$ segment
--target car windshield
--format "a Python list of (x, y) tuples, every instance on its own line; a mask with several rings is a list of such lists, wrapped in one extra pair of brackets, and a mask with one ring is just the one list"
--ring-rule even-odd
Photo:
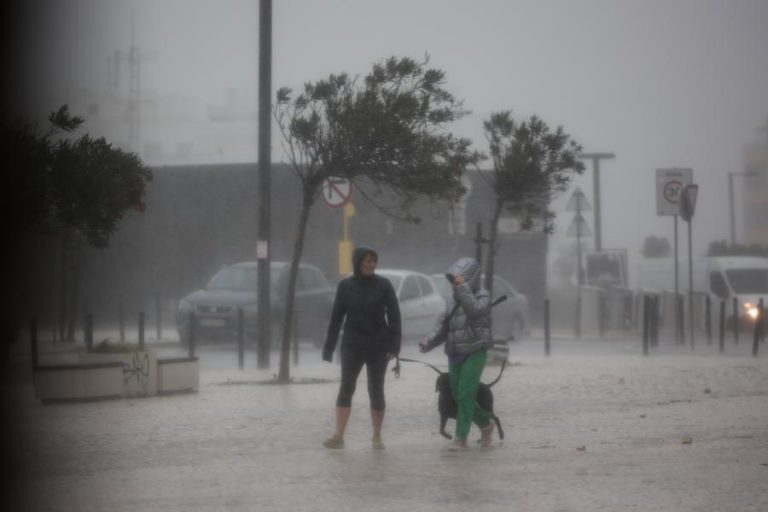
[[(213, 276), (205, 288), (212, 290), (225, 290), (256, 291), (258, 281), (256, 268), (248, 268), (242, 267), (231, 266), (223, 268)], [(273, 268), (271, 272), (270, 286), (274, 289), (279, 271)]]
[(737, 294), (753, 294), (768, 293), (768, 269), (735, 269), (726, 271), (725, 273), (733, 291)]
[(258, 281), (257, 276), (257, 270), (253, 269), (238, 267), (225, 267), (215, 274), (208, 283), (207, 289), (241, 290), (248, 291), (256, 290)]

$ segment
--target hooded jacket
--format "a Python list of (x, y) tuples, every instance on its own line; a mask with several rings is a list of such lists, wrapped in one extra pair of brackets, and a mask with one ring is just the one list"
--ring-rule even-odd
[[(464, 279), (464, 283), (453, 288), (453, 300), (447, 302), (445, 312), (438, 318), (435, 330), (430, 334), (425, 342), (426, 349), (431, 350), (445, 341), (445, 353), (449, 356), (463, 355), (491, 347), (493, 343), (491, 336), (491, 300), (489, 292), (481, 287), (481, 275), (479, 263), (473, 258), (466, 257), (460, 259), (450, 266), (446, 273), (455, 276), (461, 275)], [(447, 322), (445, 318), (450, 315)]]
[(401, 320), (399, 306), (395, 292), (389, 280), (378, 275), (364, 276), (361, 272), (361, 264), (365, 255), (372, 254), (378, 259), (376, 252), (369, 247), (361, 246), (354, 249), (352, 254), (353, 274), (341, 281), (338, 286), (323, 351), (324, 358), (328, 359), (335, 349), (342, 323), (344, 327), (342, 339), (342, 347), (356, 347), (378, 350), (395, 354), (399, 354), (401, 342)]

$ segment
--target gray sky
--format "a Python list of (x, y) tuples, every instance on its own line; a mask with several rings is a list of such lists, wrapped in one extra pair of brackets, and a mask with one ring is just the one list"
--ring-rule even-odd
[[(433, 65), (447, 72), (447, 86), (474, 113), (454, 126), (455, 134), (472, 138), (479, 150), (486, 150), (481, 123), (493, 111), (511, 109), (518, 116), (538, 115), (551, 125), (561, 125), (588, 151), (615, 152), (616, 160), (602, 162), (603, 248), (626, 247), (634, 258), (647, 235), (672, 236), (672, 218), (656, 216), (655, 168), (692, 167), (700, 190), (693, 236), (700, 253), (710, 241), (728, 238), (727, 172), (742, 171), (742, 147), (767, 137), (757, 129), (768, 120), (768, 3), (764, 0), (477, 0), (473, 2), (450, 0), (277, 0), (273, 7), (273, 90), (282, 85), (296, 87), (341, 71), (364, 75), (372, 63), (392, 55), (419, 58), (429, 53)], [(130, 43), (131, 12), (135, 12), (137, 45), (153, 57), (142, 65), (142, 88), (157, 94), (174, 94), (214, 103), (223, 101), (228, 89), (256, 90), (258, 61), (258, 0), (70, 0), (66, 2), (35, 2), (28, 27), (31, 34), (49, 34), (42, 42), (19, 37), (20, 50), (25, 57), (21, 73), (40, 99), (48, 88), (60, 90), (70, 88), (105, 89), (109, 82), (107, 58)], [(562, 211), (553, 245), (555, 252), (573, 215)], [(576, 182), (592, 202), (591, 163), (586, 174)], [(280, 138), (273, 132), (273, 155), (279, 155)], [(561, 210), (569, 194), (553, 206)]]

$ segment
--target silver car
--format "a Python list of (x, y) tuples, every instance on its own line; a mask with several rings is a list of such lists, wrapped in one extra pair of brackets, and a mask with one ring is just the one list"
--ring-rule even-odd
[[(528, 332), (529, 306), (527, 297), (515, 290), (511, 284), (499, 276), (494, 275), (493, 298), (507, 295), (507, 300), (495, 306), (492, 311), (492, 329), (494, 338), (500, 340), (518, 341)], [(432, 277), (441, 296), (447, 301), (452, 299), (452, 287), (443, 274), (433, 274)], [(484, 283), (485, 274), (482, 278)]]
[[(235, 340), (238, 332), (238, 308), (244, 311), (244, 333), (247, 340), (254, 341), (257, 330), (257, 262), (249, 261), (225, 266), (212, 277), (205, 287), (182, 298), (179, 302), (176, 319), (177, 327), (182, 344), (189, 341), (191, 312), (195, 314), (195, 340)], [(301, 338), (311, 338), (317, 345), (323, 342), (333, 303), (335, 292), (320, 269), (310, 265), (301, 264), (298, 273), (295, 293), (294, 314), (296, 320), (294, 334)], [(272, 339), (275, 344), (280, 340), (288, 277), (290, 266), (288, 262), (273, 262), (270, 269)]]
[(403, 340), (420, 341), (428, 335), (434, 329), (437, 319), (444, 310), (445, 303), (442, 297), (438, 292), (432, 279), (428, 275), (414, 271), (397, 269), (378, 269), (374, 272), (390, 281), (396, 293), (400, 306)]

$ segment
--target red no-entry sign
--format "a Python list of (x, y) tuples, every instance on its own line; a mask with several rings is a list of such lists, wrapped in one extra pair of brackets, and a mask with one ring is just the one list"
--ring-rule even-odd
[(323, 183), (321, 192), (324, 200), (327, 205), (332, 208), (337, 208), (343, 206), (349, 201), (352, 191), (352, 184), (348, 179), (332, 177), (325, 180)]

